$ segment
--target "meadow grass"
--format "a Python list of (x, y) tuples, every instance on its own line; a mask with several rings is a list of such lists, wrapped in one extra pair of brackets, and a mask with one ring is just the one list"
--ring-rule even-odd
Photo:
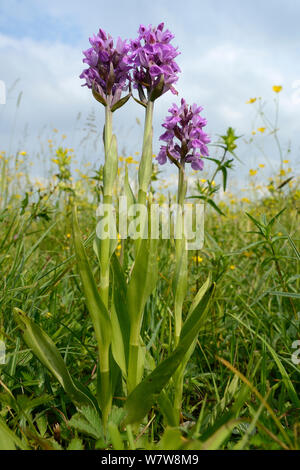
[[(276, 191), (267, 192), (264, 197), (250, 199), (226, 196), (221, 201), (222, 216), (211, 208), (206, 210), (205, 225), (205, 244), (201, 251), (188, 253), (188, 298), (182, 315), (186, 315), (194, 293), (210, 272), (217, 283), (216, 298), (198, 338), (196, 349), (188, 365), (184, 380), (183, 402), (180, 428), (166, 427), (159, 406), (154, 406), (132, 442), (129, 430), (120, 426), (124, 396), (115, 395), (109, 435), (104, 438), (100, 420), (91, 411), (79, 412), (22, 340), (13, 317), (13, 308), (20, 308), (47, 332), (58, 348), (72, 375), (94, 393), (97, 362), (96, 344), (91, 323), (82, 293), (72, 244), (71, 211), (74, 196), (68, 189), (70, 174), (41, 189), (34, 189), (21, 198), (8, 190), (6, 207), (0, 212), (0, 255), (1, 277), (0, 285), (1, 337), (6, 345), (6, 364), (1, 366), (0, 423), (1, 446), (5, 446), (5, 433), (10, 429), (15, 437), (12, 446), (34, 449), (156, 448), (282, 449), (299, 449), (299, 365), (292, 363), (293, 344), (299, 337), (299, 213), (300, 193), (296, 183)], [(171, 283), (174, 266), (174, 247), (171, 240), (161, 240), (159, 248), (159, 280), (156, 292), (147, 301), (142, 328), (143, 341), (157, 364), (167, 357), (173, 347), (170, 343), (174, 302)], [(80, 227), (95, 277), (99, 280), (99, 270), (92, 244), (96, 225), (97, 187), (93, 179), (82, 178), (76, 185)], [(134, 248), (130, 239), (119, 243), (116, 252), (128, 274), (132, 266)], [(262, 236), (252, 217), (264, 226), (280, 213), (272, 222), (268, 236)], [(9, 188), (13, 187), (17, 175), (10, 175)], [(146, 373), (152, 367), (146, 363)]]
[[(6, 348), (5, 364), (0, 364), (0, 449), (154, 449), (158, 450), (247, 449), (300, 449), (299, 328), (300, 324), (299, 219), (300, 197), (299, 181), (282, 151), (277, 133), (278, 106), (274, 127), (265, 118), (258, 99), (258, 114), (273, 136), (280, 156), (279, 169), (267, 179), (262, 176), (265, 163), (250, 169), (246, 190), (230, 189), (230, 169), (235, 158), (236, 137), (231, 127), (222, 139), (226, 150), (211, 178), (207, 172), (198, 175), (192, 194), (205, 201), (205, 243), (201, 250), (188, 252), (188, 290), (182, 313), (183, 321), (188, 317), (195, 295), (209, 277), (216, 283), (215, 297), (195, 343), (195, 350), (187, 364), (184, 376), (179, 426), (170, 412), (170, 398), (175, 387), (176, 375), (169, 381), (139, 426), (124, 425), (125, 383), (119, 380), (115, 389), (107, 429), (96, 408), (77, 405), (51, 375), (22, 339), (22, 325), (15, 321), (14, 313), (22, 311), (49, 335), (60, 353), (76, 386), (85, 386), (91, 397), (97, 396), (97, 343), (79, 272), (71, 213), (76, 203), (81, 236), (99, 292), (101, 279), (95, 243), (96, 211), (103, 192), (103, 167), (94, 172), (87, 164), (73, 172), (74, 150), (57, 145), (54, 138), (48, 140), (47, 154), (53, 166), (47, 177), (39, 181), (32, 178), (28, 156), (24, 150), (12, 155), (0, 152), (0, 313), (0, 339)], [(158, 283), (146, 302), (141, 329), (142, 344), (145, 351), (145, 377), (172, 354), (174, 347), (174, 289), (173, 282), (176, 253), (175, 240), (158, 240)], [(119, 156), (118, 176), (114, 185), (113, 200), (137, 179), (138, 151), (136, 156)], [(152, 164), (151, 200), (159, 203), (174, 202), (175, 196), (167, 178)], [(116, 241), (115, 253), (127, 281), (134, 267), (137, 244), (130, 239)], [(261, 127), (252, 133), (248, 143), (253, 143), (256, 133), (265, 134), (266, 127)], [(222, 176), (223, 194), (220, 198), (219, 174)], [(225, 158), (227, 150), (234, 158)]]

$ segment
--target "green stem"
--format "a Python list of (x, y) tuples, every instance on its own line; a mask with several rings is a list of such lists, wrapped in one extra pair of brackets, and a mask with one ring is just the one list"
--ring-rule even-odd
[[(107, 164), (108, 154), (110, 143), (112, 136), (112, 113), (108, 105), (105, 108), (105, 120), (104, 137), (105, 157), (105, 164)], [(104, 182), (104, 194), (105, 192), (105, 180)]]
[[(152, 136), (153, 132), (152, 127), (153, 118), (154, 102), (149, 101), (147, 105), (145, 116), (145, 120), (143, 142), (142, 154), (140, 163), (139, 168), (138, 177), (139, 185), (138, 200), (138, 204), (146, 205), (146, 201), (147, 191), (150, 183), (152, 172)], [(141, 220), (140, 233), (143, 234), (145, 227), (145, 221)], [(137, 254), (141, 241), (141, 237), (136, 242), (136, 252)]]
[[(182, 326), (182, 309), (186, 291), (187, 277), (187, 254), (184, 235), (184, 202), (187, 190), (187, 185), (184, 167), (184, 162), (182, 162), (179, 169), (178, 188), (177, 203), (181, 207), (182, 215), (182, 223), (181, 227), (177, 226), (176, 229), (176, 233), (182, 237), (175, 239), (175, 250), (176, 264), (175, 271), (176, 275), (175, 296), (175, 334), (174, 347), (176, 348), (179, 342)], [(177, 425), (179, 425), (180, 421), (183, 387), (184, 371), (184, 367), (179, 367), (174, 376), (174, 413), (177, 421)], [(179, 230), (181, 230), (181, 234), (179, 234)]]
[[(181, 165), (179, 169), (178, 188), (177, 202), (181, 209), (182, 213), (182, 221), (180, 221), (180, 217), (178, 217), (177, 222), (176, 232), (179, 237), (175, 239), (175, 245), (176, 273), (178, 273), (180, 269), (186, 268), (183, 266), (187, 261), (187, 254), (185, 245), (184, 230), (184, 202), (187, 190), (187, 186), (186, 177), (184, 169), (184, 165)], [(179, 291), (183, 287), (180, 283), (175, 286), (175, 348), (179, 341), (181, 331), (182, 321), (182, 310), (183, 300), (182, 296)], [(180, 297), (178, 300), (177, 293), (179, 293)], [(181, 233), (178, 233), (180, 229)]]
[(140, 163), (139, 168), (138, 178), (139, 182), (139, 187), (138, 202), (142, 204), (147, 192), (151, 177), (152, 169), (152, 126), (153, 118), (154, 102), (149, 101), (147, 105), (145, 116), (145, 120), (143, 142), (142, 154)]
[[(109, 151), (112, 138), (112, 113), (109, 107), (110, 106), (106, 106), (105, 111), (104, 145), (105, 153), (105, 162), (103, 172), (103, 204), (111, 204), (112, 200), (112, 188), (109, 179), (107, 175), (109, 171), (110, 162), (109, 157)], [(110, 238), (101, 239), (100, 246), (100, 292), (101, 298), (106, 308), (108, 308), (109, 292), (109, 266), (110, 244)]]
[[(114, 179), (114, 173), (116, 172), (117, 158), (111, 151), (112, 141), (113, 137), (112, 132), (112, 113), (108, 105), (105, 109), (104, 147), (105, 151), (105, 161), (103, 171), (103, 204), (112, 204), (112, 199)], [(99, 395), (99, 399), (102, 415), (103, 425), (105, 430), (111, 408), (112, 400), (109, 353), (110, 349), (110, 343), (106, 347), (102, 347), (99, 351), (100, 384)], [(110, 257), (110, 237), (100, 239), (100, 293), (101, 299), (109, 312), (109, 285), (110, 279), (109, 275)]]
[[(147, 192), (151, 178), (152, 172), (152, 127), (154, 103), (155, 102), (149, 101), (146, 108), (142, 155), (139, 168), (138, 178), (139, 182), (138, 203), (145, 206), (147, 202)], [(127, 383), (128, 395), (137, 386), (139, 379), (139, 373), (138, 362), (140, 347), (140, 332), (142, 320), (142, 316), (141, 312), (136, 312), (132, 319), (130, 327), (130, 343), (129, 352), (128, 375)], [(140, 228), (140, 234), (144, 234), (146, 220), (141, 219)], [(135, 244), (136, 254), (137, 254), (140, 247), (141, 238), (137, 239)]]
[[(105, 431), (106, 427), (111, 408), (112, 401), (111, 386), (110, 376), (109, 357), (109, 346), (106, 348), (101, 348), (101, 353), (99, 349), (99, 359), (100, 379), (100, 394), (99, 398), (100, 406), (102, 414), (102, 420), (104, 429)], [(100, 360), (101, 356), (101, 362)]]

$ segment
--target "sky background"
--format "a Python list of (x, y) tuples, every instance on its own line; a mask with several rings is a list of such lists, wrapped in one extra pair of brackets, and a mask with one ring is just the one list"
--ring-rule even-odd
[[(0, 0), (0, 80), (4, 81), (8, 91), (17, 79), (19, 80), (7, 96), (7, 103), (0, 106), (0, 150), (12, 151), (25, 150), (33, 156), (38, 152), (47, 161), (47, 139), (53, 137), (52, 128), (58, 129), (55, 139), (59, 143), (62, 134), (67, 135), (63, 145), (75, 148), (78, 161), (97, 163), (104, 159), (98, 132), (102, 132), (104, 115), (102, 106), (97, 103), (79, 78), (82, 68), (82, 50), (89, 48), (88, 38), (101, 27), (114, 37), (135, 38), (139, 24), (159, 24), (162, 20), (175, 36), (173, 43), (181, 53), (177, 60), (182, 72), (177, 84), (178, 98), (169, 92), (156, 102), (154, 130), (154, 151), (158, 150), (161, 125), (170, 104), (184, 97), (188, 103), (196, 102), (204, 107), (203, 115), (208, 119), (207, 130), (214, 140), (218, 134), (223, 134), (231, 125), (238, 135), (243, 135), (237, 152), (243, 163), (236, 163), (234, 182), (242, 179), (257, 163), (264, 163), (276, 169), (279, 163), (278, 153), (268, 132), (263, 135), (256, 135), (254, 140), (264, 149), (265, 158), (256, 145), (246, 145), (243, 140), (251, 135), (251, 131), (263, 125), (260, 120), (254, 121), (255, 113), (253, 105), (245, 104), (250, 97), (261, 97), (266, 103), (266, 111), (272, 120), (274, 116), (274, 96), (272, 85), (281, 85), (279, 122), (281, 143), (284, 150), (292, 142), (292, 151), (289, 158), (294, 166), (299, 162), (300, 147), (299, 128), (300, 106), (300, 32), (299, 28), (300, 4), (298, 0), (243, 1), (239, 0), (213, 0), (209, 2), (200, 0), (163, 0), (157, 1), (131, 0), (110, 2), (102, 0), (52, 0), (48, 2), (40, 0)], [(114, 124), (118, 137), (120, 153), (128, 155), (140, 150), (142, 129), (137, 120), (143, 121), (143, 109), (132, 100), (130, 104), (115, 113)], [(42, 173), (41, 161), (32, 171)], [(22, 97), (16, 112), (16, 101), (22, 90)], [(84, 139), (89, 128), (93, 130), (88, 139)], [(94, 112), (94, 122), (86, 120)]]

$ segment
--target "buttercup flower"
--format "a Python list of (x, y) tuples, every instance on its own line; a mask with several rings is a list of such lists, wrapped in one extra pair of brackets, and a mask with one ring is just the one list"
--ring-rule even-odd
[(166, 117), (165, 121), (162, 125), (167, 130), (160, 136), (160, 140), (166, 142), (166, 145), (161, 146), (157, 159), (160, 164), (164, 164), (169, 159), (178, 166), (190, 163), (193, 170), (202, 170), (204, 166), (202, 156), (208, 156), (208, 150), (207, 145), (211, 140), (203, 130), (207, 123), (206, 119), (199, 115), (203, 108), (195, 104), (188, 106), (184, 99), (181, 99), (181, 105), (179, 109), (175, 103), (169, 110), (170, 115)]
[[(153, 100), (170, 89), (173, 94), (178, 94), (173, 85), (177, 82), (180, 69), (174, 59), (179, 53), (177, 50), (170, 42), (174, 37), (168, 29), (164, 30), (164, 23), (160, 23), (157, 27), (148, 26), (148, 27), (141, 25), (138, 32), (139, 34), (137, 38), (130, 41), (131, 57), (131, 61), (133, 68), (134, 87), (138, 89), (141, 101), (146, 102), (146, 97), (144, 91), (145, 88), (147, 92), (147, 98), (151, 100), (151, 92)], [(155, 96), (153, 94), (154, 90), (158, 91)]]
[(282, 86), (278, 85), (274, 85), (272, 88), (275, 93), (278, 93), (282, 91)]
[(129, 61), (128, 51), (130, 47), (128, 43), (120, 38), (117, 39), (115, 47), (111, 36), (100, 29), (98, 33), (89, 39), (92, 47), (83, 52), (85, 57), (83, 60), (89, 67), (83, 71), (79, 77), (86, 80), (85, 86), (93, 90), (95, 98), (104, 104), (108, 104), (112, 106), (120, 100), (122, 91), (126, 90), (130, 82), (129, 72), (131, 68)]

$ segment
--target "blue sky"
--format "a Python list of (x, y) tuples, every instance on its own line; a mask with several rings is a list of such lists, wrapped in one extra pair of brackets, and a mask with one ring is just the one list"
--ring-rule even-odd
[[(280, 128), (283, 147), (291, 140), (293, 145), (291, 159), (299, 160), (299, 128), (300, 106), (297, 89), (300, 78), (300, 35), (299, 30), (300, 2), (296, 0), (249, 1), (229, 0), (225, 2), (220, 0), (202, 1), (188, 0), (184, 2), (177, 0), (141, 1), (65, 0), (47, 2), (40, 0), (0, 0), (0, 80), (4, 80), (8, 88), (19, 78), (18, 84), (8, 97), (7, 104), (0, 107), (0, 147), (7, 148), (11, 139), (11, 150), (15, 151), (25, 142), (29, 150), (36, 151), (40, 148), (40, 141), (47, 138), (54, 126), (67, 135), (66, 145), (75, 147), (86, 133), (82, 129), (88, 114), (94, 109), (97, 125), (100, 131), (103, 121), (103, 110), (92, 98), (88, 90), (82, 87), (78, 76), (82, 69), (82, 50), (89, 47), (88, 38), (101, 27), (114, 37), (135, 38), (139, 24), (158, 24), (162, 20), (175, 35), (174, 44), (178, 45), (181, 55), (177, 58), (182, 71), (177, 88), (180, 94), (189, 102), (196, 102), (204, 107), (203, 114), (208, 118), (208, 131), (213, 135), (223, 133), (228, 126), (234, 127), (239, 135), (249, 136), (252, 128), (253, 109), (244, 103), (249, 97), (262, 96), (268, 103), (266, 109), (272, 117), (274, 93), (271, 86), (278, 83), (284, 87), (280, 97)], [(115, 114), (115, 127), (119, 135), (119, 147), (129, 154), (140, 149), (140, 128), (136, 122), (136, 118), (143, 120), (143, 111), (133, 102)], [(173, 95), (166, 95), (157, 102), (154, 131), (156, 151), (159, 146), (160, 123), (174, 99)], [(240, 155), (247, 165), (237, 167), (237, 174), (241, 174), (262, 159), (258, 150), (241, 144)], [(265, 137), (259, 141), (275, 166), (277, 161), (276, 150), (272, 148), (271, 138)], [(101, 144), (95, 149), (92, 144), (85, 149), (88, 154), (83, 157), (95, 162), (102, 158)], [(18, 94), (22, 89), (23, 93), (14, 131), (15, 104)], [(80, 111), (81, 117), (74, 130), (76, 117)]]

